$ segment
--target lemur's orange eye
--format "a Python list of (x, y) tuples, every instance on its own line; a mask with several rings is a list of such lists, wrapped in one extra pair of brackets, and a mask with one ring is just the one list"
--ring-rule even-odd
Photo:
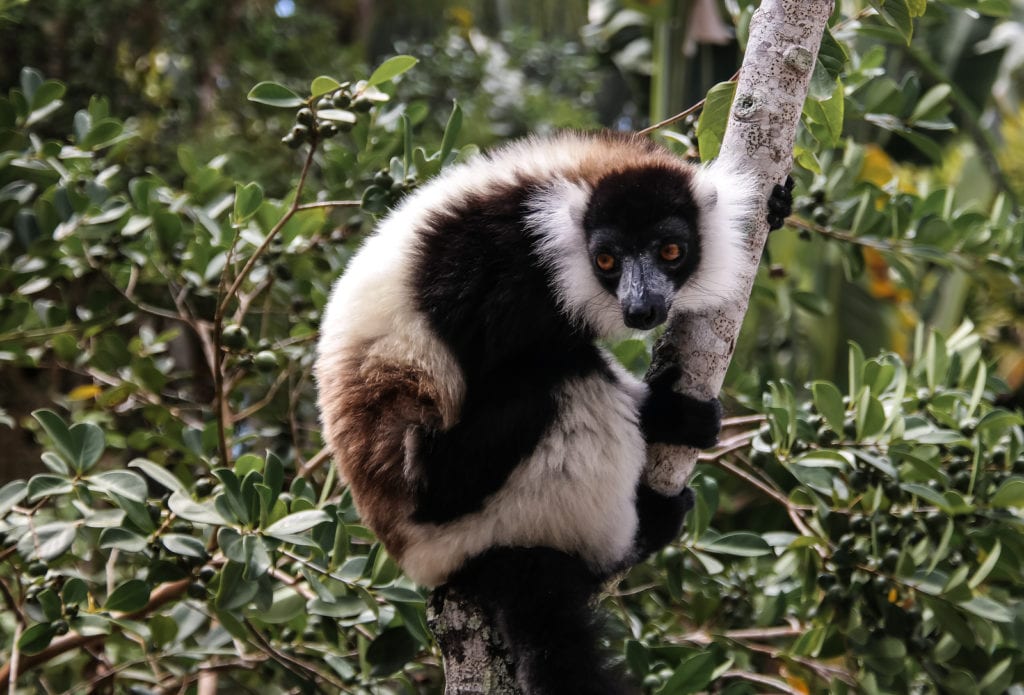
[(678, 244), (670, 243), (661, 247), (660, 252), (661, 258), (666, 261), (675, 261), (679, 259), (682, 253), (680, 246)]
[(607, 253), (601, 253), (596, 256), (595, 261), (598, 268), (604, 272), (608, 272), (614, 269), (616, 264), (616, 260), (615, 257)]

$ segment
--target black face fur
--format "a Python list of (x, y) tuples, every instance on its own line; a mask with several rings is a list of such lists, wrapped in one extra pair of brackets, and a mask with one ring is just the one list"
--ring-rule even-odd
[(691, 194), (691, 178), (676, 170), (657, 168), (627, 170), (606, 176), (598, 182), (591, 196), (583, 221), (593, 270), (603, 288), (620, 299), (625, 325), (648, 331), (666, 320), (673, 296), (698, 267), (700, 257), (697, 205)]

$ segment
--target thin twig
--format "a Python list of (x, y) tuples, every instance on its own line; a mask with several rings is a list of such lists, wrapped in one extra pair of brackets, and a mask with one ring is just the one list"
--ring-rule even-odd
[(333, 201), (319, 201), (303, 204), (296, 207), (296, 210), (308, 210), (322, 208), (353, 207), (357, 207), (361, 206), (361, 201), (349, 200), (345, 201), (341, 200), (337, 200)]
[[(276, 224), (272, 227), (259, 247), (247, 260), (227, 290), (221, 294), (214, 318), (213, 329), (214, 355), (215, 409), (218, 438), (218, 445), (222, 466), (230, 466), (230, 461), (227, 443), (226, 428), (228, 418), (226, 414), (227, 400), (223, 382), (224, 358), (221, 339), (224, 319), (231, 302), (260, 257), (265, 253), (276, 236), (299, 208), (299, 201), (317, 149), (317, 142), (313, 142), (310, 147), (299, 178), (292, 203)], [(238, 319), (245, 315), (243, 311)]]
[(730, 670), (723, 673), (719, 678), (736, 678), (772, 687), (778, 689), (780, 692), (789, 693), (793, 695), (802, 695), (800, 691), (790, 686), (785, 682), (779, 679), (761, 675), (750, 672), (737, 670)]
[(323, 463), (331, 458), (331, 450), (325, 445), (321, 450), (310, 459), (305, 465), (301, 467), (298, 473), (299, 477), (306, 477), (322, 465)]
[(231, 416), (231, 422), (233, 423), (241, 421), (250, 417), (266, 406), (272, 401), (283, 384), (290, 374), (290, 370), (281, 370), (277, 377), (263, 398), (241, 411)]
[[(648, 135), (662, 128), (672, 124), (702, 109), (706, 102), (706, 98), (701, 100), (684, 110), (666, 119), (645, 128), (637, 132), (638, 135)], [(740, 72), (738, 71), (726, 82), (737, 82)]]
[[(47, 662), (53, 658), (73, 650), (100, 643), (110, 637), (105, 634), (84, 635), (75, 632), (55, 640), (45, 649), (37, 653), (23, 656), (23, 671)], [(137, 620), (150, 614), (165, 604), (182, 596), (191, 580), (187, 578), (177, 581), (160, 585), (152, 594), (146, 606), (139, 610), (120, 616), (120, 619), (126, 621)], [(0, 684), (8, 680), (12, 674), (11, 663), (0, 665)], [(110, 625), (116, 626), (117, 622)]]

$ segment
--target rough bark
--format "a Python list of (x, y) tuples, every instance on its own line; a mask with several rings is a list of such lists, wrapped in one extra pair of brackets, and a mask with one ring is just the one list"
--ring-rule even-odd
[[(720, 156), (743, 161), (742, 169), (756, 176), (765, 201), (773, 185), (784, 180), (791, 168), (795, 135), (826, 22), (833, 8), (833, 0), (764, 0), (751, 21), (749, 40)], [(749, 296), (768, 232), (766, 215), (760, 215), (750, 226), (748, 251), (745, 262), (736, 269), (745, 290), (741, 303), (716, 312), (671, 316), (666, 332), (655, 348), (652, 372), (669, 360), (678, 360), (684, 371), (677, 390), (704, 399), (718, 396), (749, 301)], [(514, 665), (478, 608), (441, 586), (431, 597), (431, 626), (445, 659), (446, 694), (492, 693), (506, 695), (520, 692), (510, 674)], [(653, 446), (646, 476), (651, 487), (667, 493), (677, 493), (688, 483), (697, 459), (697, 450), (686, 447)]]
[[(750, 23), (750, 35), (724, 139), (719, 157), (739, 162), (738, 168), (756, 177), (764, 201), (775, 184), (783, 182), (791, 170), (795, 136), (826, 23), (833, 9), (832, 0), (764, 0)], [(750, 221), (746, 260), (735, 270), (742, 286), (741, 301), (717, 311), (671, 316), (665, 333), (656, 346), (651, 371), (656, 372), (665, 361), (676, 360), (682, 366), (682, 376), (676, 390), (704, 400), (716, 397), (720, 391), (749, 302), (749, 297), (768, 233), (766, 213)], [(656, 445), (651, 450), (645, 478), (655, 490), (675, 494), (682, 490), (692, 474), (699, 451), (693, 448)]]

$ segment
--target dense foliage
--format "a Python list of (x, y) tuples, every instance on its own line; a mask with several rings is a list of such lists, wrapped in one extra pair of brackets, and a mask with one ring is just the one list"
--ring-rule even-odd
[[(6, 433), (0, 519), (0, 684), (16, 671), (16, 692), (196, 692), (201, 686), (229, 692), (439, 692), (443, 673), (426, 624), (425, 593), (406, 579), (360, 520), (321, 445), (310, 373), (318, 322), (331, 283), (374, 220), (420, 182), (488, 142), (530, 130), (599, 122), (601, 31), (621, 63), (644, 50), (642, 28), (672, 20), (661, 3), (602, 3), (587, 50), (573, 43), (544, 47), (519, 30), (495, 39), (473, 30), (403, 40), (405, 55), (302, 82), (242, 50), (220, 104), (207, 121), (174, 133), (193, 108), (158, 110), (123, 93), (114, 108), (73, 73), (49, 80), (38, 68), (22, 68), (0, 102), (0, 429)], [(1021, 134), (1013, 55), (999, 37), (1020, 35), (1024, 10), (1003, 0), (840, 2), (821, 56), (795, 155), (799, 212), (771, 241), (726, 393), (731, 417), (719, 448), (705, 456), (693, 482), (698, 501), (682, 538), (608, 592), (612, 650), (648, 692), (1007, 692), (1024, 681), (1024, 419), (1010, 391), (1024, 381), (1024, 225), (1019, 212)], [(714, 154), (732, 94), (727, 82), (713, 89), (700, 116), (657, 136), (682, 153)], [(32, 19), (42, 5), (0, 1), (0, 24), (8, 13), (43, 35), (54, 27)], [(257, 11), (264, 3), (229, 3), (269, 42), (276, 24)], [(650, 344), (632, 339), (614, 347), (626, 366), (642, 372)], [(66, 7), (60, 21), (107, 22), (110, 16), (87, 6)], [(165, 9), (180, 21), (201, 21), (206, 3), (196, 1)], [(994, 54), (983, 70), (973, 44), (942, 43), (969, 32)], [(729, 3), (741, 38), (753, 3)], [(279, 55), (302, 58), (289, 29)]]

